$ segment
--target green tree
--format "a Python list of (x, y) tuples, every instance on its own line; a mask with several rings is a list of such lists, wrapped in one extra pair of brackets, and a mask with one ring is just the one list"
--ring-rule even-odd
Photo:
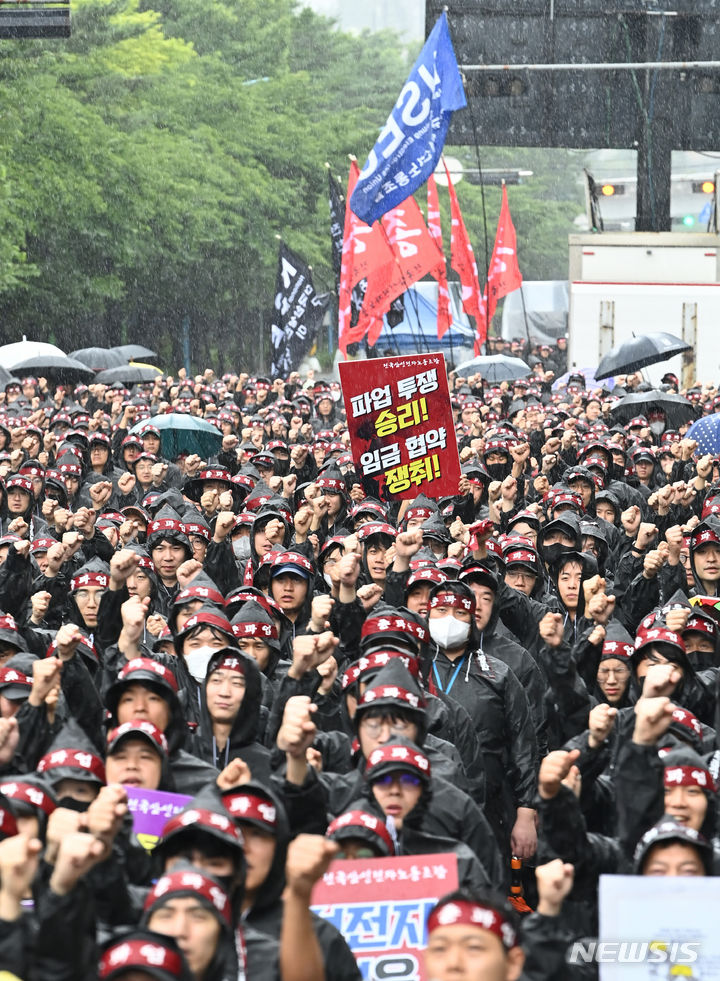
[[(68, 348), (133, 340), (152, 341), (171, 365), (180, 359), (180, 323), (189, 317), (197, 363), (260, 367), (260, 342), (272, 305), (279, 235), (309, 261), (319, 288), (332, 288), (324, 161), (344, 180), (350, 153), (363, 162), (399, 91), (416, 51), (405, 52), (391, 33), (346, 35), (330, 20), (284, 0), (73, 0), (73, 37), (64, 42), (5, 42), (0, 50), (0, 319), (4, 341), (27, 335), (52, 338)], [(563, 236), (576, 206), (552, 195), (550, 186), (534, 182), (512, 191), (511, 204), (519, 235), (521, 263), (525, 277), (559, 275)], [(461, 183), (458, 192), (481, 265), (484, 224), (480, 188)], [(485, 211), (492, 241), (500, 198), (488, 190)]]

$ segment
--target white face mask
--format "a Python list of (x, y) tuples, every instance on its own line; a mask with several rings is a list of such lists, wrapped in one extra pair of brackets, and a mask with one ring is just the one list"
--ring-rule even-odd
[(649, 423), (649, 427), (652, 433), (658, 436), (664, 432), (665, 428), (665, 423), (662, 419), (657, 421), (653, 421)]
[(241, 537), (233, 540), (232, 543), (233, 552), (236, 559), (240, 561), (247, 560), (250, 556), (250, 537)]
[(457, 619), (450, 614), (443, 617), (430, 618), (428, 622), (430, 634), (433, 640), (443, 649), (452, 649), (460, 647), (467, 642), (470, 632), (470, 624)]
[(325, 572), (327, 573), (323, 573), (323, 577), (327, 585), (332, 589), (334, 585), (333, 582), (332, 578), (329, 573)]
[(183, 656), (188, 670), (191, 675), (198, 683), (202, 683), (205, 679), (209, 662), (216, 649), (207, 646), (194, 649)]

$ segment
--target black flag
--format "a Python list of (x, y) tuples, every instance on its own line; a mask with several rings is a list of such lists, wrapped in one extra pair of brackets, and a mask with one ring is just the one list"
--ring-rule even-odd
[(272, 342), (273, 354), (271, 370), (272, 378), (285, 378), (296, 369), (313, 344), (326, 309), (326, 300), (316, 295), (309, 266), (283, 243), (280, 248), (272, 326)]
[(330, 224), (332, 265), (336, 282), (336, 292), (339, 293), (339, 281), (341, 272), (345, 211), (345, 200), (338, 183), (328, 168), (329, 192)]

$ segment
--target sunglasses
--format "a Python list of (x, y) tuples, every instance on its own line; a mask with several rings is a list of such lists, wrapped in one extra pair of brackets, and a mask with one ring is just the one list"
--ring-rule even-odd
[(421, 782), (420, 777), (413, 774), (404, 772), (400, 773), (389, 773), (372, 782), (380, 786), (388, 787), (397, 781), (403, 786), (411, 786), (415, 787), (420, 786)]

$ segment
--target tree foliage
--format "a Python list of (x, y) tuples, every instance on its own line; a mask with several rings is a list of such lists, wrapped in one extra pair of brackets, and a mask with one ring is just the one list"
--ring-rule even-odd
[[(23, 334), (53, 339), (67, 348), (134, 340), (153, 342), (172, 364), (180, 358), (180, 323), (189, 317), (196, 360), (260, 367), (261, 340), (272, 304), (278, 235), (310, 262), (319, 288), (332, 288), (324, 161), (345, 178), (349, 152), (364, 160), (402, 84), (412, 58), (389, 33), (346, 35), (332, 21), (282, 0), (73, 0), (73, 36), (67, 41), (2, 42), (0, 60), (0, 341), (16, 340)], [(557, 230), (568, 222), (569, 203), (539, 205), (530, 186), (513, 191), (512, 205), (523, 249), (533, 250), (532, 273), (557, 275)], [(461, 185), (460, 194), (471, 236), (479, 242), (484, 234), (480, 190)], [(498, 207), (489, 191), (487, 210), (493, 233)]]

